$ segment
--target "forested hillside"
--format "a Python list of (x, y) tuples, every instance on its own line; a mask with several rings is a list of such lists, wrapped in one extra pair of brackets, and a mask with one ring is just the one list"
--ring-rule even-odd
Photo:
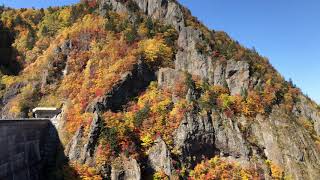
[(253, 49), (245, 48), (225, 33), (208, 29), (200, 22), (184, 7), (174, 0), (84, 0), (77, 4), (63, 7), (52, 7), (45, 9), (13, 9), (5, 7), (0, 7), (0, 76), (1, 118), (32, 117), (31, 109), (41, 106), (62, 108), (58, 128), (67, 160), (57, 160), (57, 167), (50, 176), (53, 179), (316, 179), (320, 176), (320, 107), (303, 94), (292, 82), (288, 82), (272, 67), (267, 58), (261, 56)]

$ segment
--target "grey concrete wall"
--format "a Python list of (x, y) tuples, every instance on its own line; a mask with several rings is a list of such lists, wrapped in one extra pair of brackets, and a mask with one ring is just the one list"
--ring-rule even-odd
[(11, 180), (37, 180), (46, 179), (46, 171), (52, 166), (54, 166), (54, 158), (60, 141), (59, 140), (57, 132), (50, 120), (46, 119), (22, 119), (20, 120), (0, 120), (0, 179)]

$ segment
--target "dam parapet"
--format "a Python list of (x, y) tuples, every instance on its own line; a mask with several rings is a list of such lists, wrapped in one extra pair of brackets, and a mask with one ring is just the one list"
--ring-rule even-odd
[(44, 179), (47, 170), (55, 164), (55, 158), (60, 142), (56, 128), (49, 119), (13, 119), (9, 120), (0, 120), (0, 179), (13, 180), (37, 180)]

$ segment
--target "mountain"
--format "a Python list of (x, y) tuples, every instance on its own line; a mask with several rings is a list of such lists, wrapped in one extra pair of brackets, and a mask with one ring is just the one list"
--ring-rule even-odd
[(47, 9), (21, 9), (1, 8), (1, 57), (1, 118), (31, 117), (30, 109), (40, 106), (53, 106), (62, 108), (57, 127), (64, 146), (64, 153), (68, 158), (67, 162), (57, 156), (57, 167), (49, 177), (53, 179), (227, 179), (316, 179), (320, 176), (320, 115), (319, 106), (305, 95), (291, 82), (287, 82), (272, 66), (265, 57), (261, 57), (254, 49), (247, 49), (229, 37), (226, 33), (210, 30), (191, 15), (190, 11), (173, 0), (85, 0), (75, 5), (62, 7), (51, 7)]

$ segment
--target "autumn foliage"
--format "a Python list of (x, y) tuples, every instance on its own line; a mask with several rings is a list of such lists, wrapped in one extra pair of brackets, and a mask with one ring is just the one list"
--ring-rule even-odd
[[(46, 9), (8, 9), (0, 12), (0, 30), (9, 30), (14, 36), (12, 46), (13, 51), (12, 61), (17, 62), (21, 69), (14, 75), (9, 73), (8, 69), (0, 66), (0, 96), (2, 101), (9, 101), (4, 104), (3, 110), (11, 117), (32, 117), (31, 109), (38, 106), (52, 106), (64, 108), (63, 121), (63, 142), (68, 142), (80, 127), (84, 128), (84, 134), (88, 134), (94, 115), (93, 106), (110, 92), (123, 80), (123, 75), (127, 74), (139, 63), (143, 63), (156, 73), (160, 68), (167, 67), (173, 68), (176, 52), (180, 50), (177, 45), (178, 33), (175, 28), (138, 12), (137, 4), (130, 0), (121, 0), (131, 13), (118, 13), (108, 10), (103, 17), (98, 12), (99, 0), (83, 0), (79, 3), (71, 6), (57, 7), (50, 7)], [(163, 139), (172, 155), (178, 155), (174, 148), (173, 134), (185, 117), (188, 112), (201, 113), (218, 113), (231, 119), (235, 117), (243, 116), (250, 120), (254, 120), (257, 115), (267, 116), (273, 111), (274, 107), (280, 107), (288, 114), (292, 114), (301, 94), (300, 90), (277, 73), (266, 58), (262, 57), (253, 49), (244, 48), (237, 42), (231, 39), (226, 33), (213, 31), (206, 28), (184, 8), (185, 25), (193, 27), (202, 32), (200, 39), (195, 45), (197, 52), (213, 62), (208, 64), (225, 64), (228, 60), (247, 61), (250, 67), (250, 78), (258, 81), (250, 82), (248, 87), (242, 89), (241, 94), (231, 94), (227, 82), (222, 85), (215, 84), (207, 79), (181, 71), (181, 76), (174, 80), (172, 87), (161, 87), (155, 82), (151, 82), (147, 89), (133, 98), (118, 111), (111, 111), (99, 112), (102, 119), (95, 160), (96, 167), (78, 164), (72, 164), (63, 168), (64, 176), (71, 179), (75, 176), (79, 176), (83, 179), (101, 179), (98, 169), (121, 155), (133, 157), (138, 160), (144, 160), (148, 150), (159, 136)], [(257, 179), (258, 175), (254, 170), (244, 168), (237, 164), (218, 157), (209, 160), (203, 161), (190, 173), (190, 179)], [(300, 118), (297, 122), (307, 130), (320, 148), (320, 139), (316, 134), (312, 123), (307, 119)], [(274, 164), (267, 162), (269, 167), (275, 177), (283, 176), (283, 170)], [(154, 173), (154, 179), (164, 179), (168, 178), (162, 171)], [(188, 176), (184, 173), (180, 172), (181, 177)], [(14, 95), (7, 94), (12, 91)], [(133, 17), (132, 11), (136, 13)]]
[(190, 179), (193, 180), (204, 180), (202, 179), (210, 180), (225, 179), (223, 180), (232, 179), (242, 180), (251, 179), (260, 179), (260, 177), (257, 170), (254, 169), (244, 168), (235, 162), (229, 162), (226, 160), (219, 157), (215, 157), (211, 159), (204, 161), (196, 166), (193, 171), (191, 171), (190, 175)]

